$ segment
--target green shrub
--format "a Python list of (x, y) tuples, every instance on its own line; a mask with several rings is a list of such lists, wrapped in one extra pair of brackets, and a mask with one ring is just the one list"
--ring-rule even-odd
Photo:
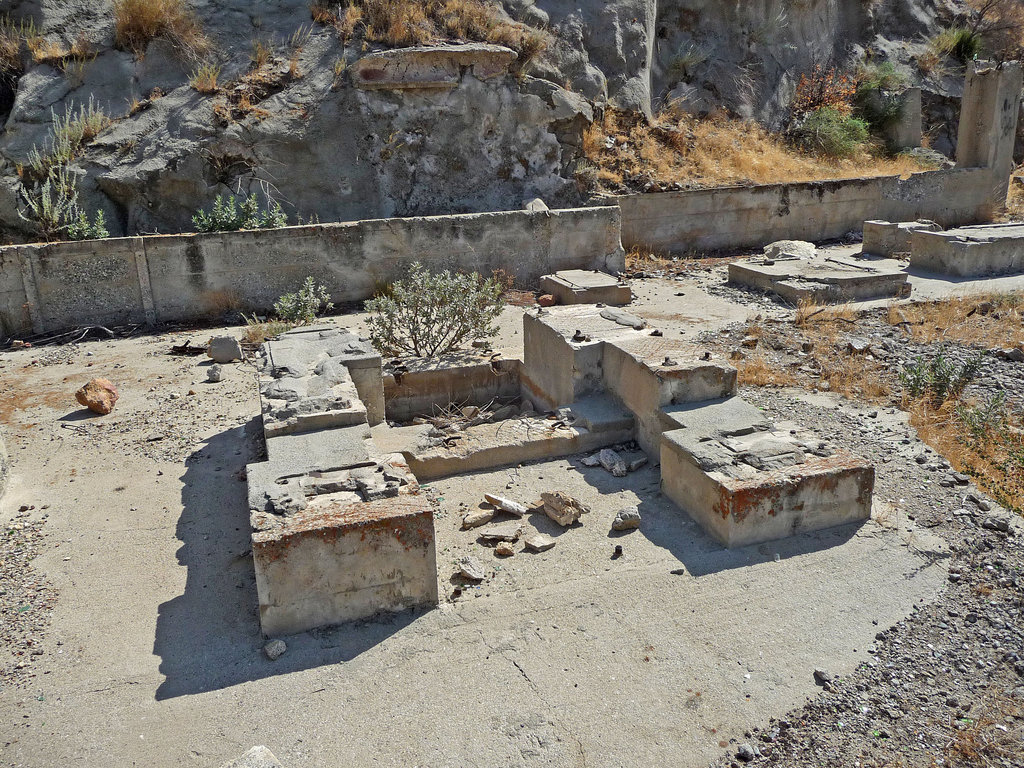
[(21, 187), (22, 206), (18, 213), (23, 220), (32, 224), (46, 241), (65, 239), (77, 240), (105, 238), (109, 236), (102, 211), (98, 211), (92, 221), (79, 205), (78, 178), (64, 166), (55, 166), (48, 171), (45, 181)]
[(69, 240), (78, 240), (101, 239), (109, 237), (109, 233), (105, 225), (104, 211), (98, 210), (92, 222), (84, 211), (79, 211), (78, 216), (70, 221), (67, 226), (67, 235)]
[(247, 196), (239, 204), (234, 195), (230, 195), (226, 200), (218, 195), (209, 214), (201, 209), (191, 219), (199, 232), (235, 231), (246, 229), (267, 229), (287, 226), (287, 217), (279, 203), (271, 199), (262, 211), (257, 196)]
[(492, 336), (497, 333), (495, 322), (503, 308), (503, 287), (496, 278), (485, 279), (478, 274), (453, 273), (447, 270), (434, 274), (417, 262), (412, 264), (407, 278), (393, 283), (388, 292), (367, 302), (365, 308), (372, 314), (368, 321), (372, 344), (385, 355), (411, 354), (420, 357), (435, 357), (456, 350), (466, 341)]
[(805, 149), (813, 153), (836, 158), (852, 157), (867, 141), (869, 136), (868, 124), (862, 119), (850, 116), (830, 107), (822, 107), (810, 113), (794, 131), (798, 143)]
[(896, 123), (900, 118), (903, 106), (900, 92), (907, 80), (899, 73), (891, 62), (884, 62), (876, 65), (872, 64), (863, 66), (858, 74), (857, 88), (854, 98), (854, 105), (858, 116), (865, 120), (873, 131), (882, 131)]
[(929, 360), (918, 357), (915, 361), (904, 366), (898, 376), (907, 396), (914, 399), (927, 396), (936, 407), (949, 400), (957, 398), (978, 373), (982, 358), (980, 354), (960, 364), (947, 358), (941, 346), (935, 356)]
[(279, 320), (283, 322), (296, 325), (312, 323), (320, 314), (328, 312), (333, 308), (327, 288), (312, 277), (307, 277), (298, 292), (282, 295), (274, 305), (274, 310)]
[(1006, 395), (1005, 391), (999, 391), (989, 396), (984, 402), (972, 405), (959, 405), (955, 412), (960, 421), (969, 431), (974, 438), (980, 439), (990, 432), (998, 432), (1006, 428), (1009, 424), (1009, 416)]

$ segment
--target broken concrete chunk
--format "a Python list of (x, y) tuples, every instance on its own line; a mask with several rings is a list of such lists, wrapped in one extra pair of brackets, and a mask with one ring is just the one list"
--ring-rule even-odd
[(571, 525), (578, 521), (582, 515), (591, 512), (588, 507), (572, 497), (560, 491), (542, 493), (541, 497), (544, 503), (544, 511), (547, 516), (564, 527)]
[(481, 526), (491, 521), (495, 514), (495, 510), (491, 509), (478, 509), (470, 512), (462, 518), (462, 529), (469, 529)]
[(222, 381), (223, 377), (223, 370), (221, 364), (213, 364), (207, 370), (207, 380), (212, 383), (217, 383)]
[(237, 360), (241, 360), (243, 355), (241, 347), (237, 339), (230, 336), (217, 336), (210, 339), (207, 351), (208, 356), (218, 363), (228, 363)]
[(485, 573), (483, 565), (472, 556), (464, 556), (458, 563), (461, 575), (465, 578), (472, 581), (482, 581), (485, 577)]
[(555, 546), (556, 540), (547, 534), (537, 533), (526, 538), (524, 541), (525, 546), (530, 550), (536, 552), (541, 552), (549, 550)]
[(790, 240), (780, 240), (772, 243), (764, 247), (764, 253), (766, 258), (776, 260), (782, 260), (797, 259), (806, 260), (812, 258), (816, 252), (816, 248), (814, 244), (806, 241)]
[(527, 507), (520, 503), (512, 501), (496, 495), (485, 493), (484, 496), (485, 500), (499, 510), (512, 514), (519, 517), (523, 517), (527, 512)]
[(624, 531), (639, 528), (641, 521), (641, 516), (637, 507), (627, 507), (619, 511), (613, 521), (612, 526), (612, 530), (617, 531)]
[(597, 455), (592, 455), (590, 456), (584, 457), (581, 461), (582, 464), (587, 467), (596, 467), (600, 465), (599, 459)]
[(623, 310), (614, 308), (608, 308), (601, 311), (600, 316), (603, 318), (624, 326), (631, 327), (637, 330), (641, 330), (646, 327), (646, 323), (643, 319), (636, 316)]
[(648, 459), (645, 455), (628, 463), (627, 468), (630, 473), (636, 471), (644, 466), (648, 463)]
[(627, 468), (625, 462), (618, 453), (611, 449), (605, 448), (600, 451), (598, 455), (598, 461), (604, 469), (616, 477), (625, 477), (627, 473)]
[(504, 541), (511, 542), (518, 539), (522, 530), (522, 525), (517, 522), (514, 521), (497, 525), (485, 529), (480, 532), (480, 538), (489, 541)]
[(274, 661), (283, 655), (287, 650), (287, 646), (285, 642), (276, 638), (267, 643), (263, 649), (266, 656), (269, 660)]

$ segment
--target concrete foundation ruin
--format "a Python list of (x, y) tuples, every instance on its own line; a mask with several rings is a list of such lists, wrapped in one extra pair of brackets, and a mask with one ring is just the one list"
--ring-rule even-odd
[[(652, 462), (661, 462), (663, 492), (725, 547), (741, 546), (864, 519), (870, 515), (874, 471), (865, 460), (836, 450), (789, 424), (772, 424), (736, 395), (736, 369), (694, 345), (664, 338), (641, 318), (622, 309), (596, 305), (575, 305), (528, 312), (524, 317), (525, 360), (458, 358), (444, 365), (425, 362), (384, 366), (367, 341), (339, 328), (317, 327), (290, 332), (264, 346), (260, 387), (268, 461), (248, 465), (253, 550), (262, 628), (266, 634), (287, 634), (419, 605), (433, 606), (438, 600), (433, 507), (419, 491), (419, 482), (528, 461), (561, 457), (636, 440)], [(457, 429), (418, 414), (447, 413), (456, 408), (463, 421)]]

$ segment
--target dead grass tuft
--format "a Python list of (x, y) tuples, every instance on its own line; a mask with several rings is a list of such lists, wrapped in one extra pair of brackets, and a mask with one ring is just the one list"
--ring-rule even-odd
[(504, 18), (496, 7), (479, 0), (352, 0), (340, 3), (317, 0), (310, 7), (314, 22), (334, 27), (344, 40), (360, 32), (367, 41), (398, 47), (421, 45), (450, 39), (486, 42), (506, 46), (516, 51), (519, 57), (515, 65), (520, 71), (547, 47), (551, 37), (546, 33)]
[(607, 109), (602, 120), (594, 122), (584, 133), (583, 152), (588, 163), (599, 169), (597, 179), (606, 191), (619, 192), (648, 185), (699, 187), (744, 184), (764, 184), (883, 175), (905, 176), (925, 169), (917, 160), (903, 156), (889, 158), (871, 155), (865, 152), (846, 159), (829, 159), (801, 152), (755, 122), (730, 119), (722, 116), (699, 119), (669, 108), (650, 123), (635, 113)]
[(199, 21), (182, 0), (114, 0), (115, 30), (115, 40), (118, 47), (141, 57), (152, 40), (162, 38), (169, 40), (189, 57), (199, 59), (209, 52), (211, 44), (203, 32)]
[(763, 355), (755, 354), (742, 361), (737, 365), (738, 379), (739, 384), (753, 386), (776, 386), (781, 387), (792, 386), (798, 383), (796, 378), (788, 371), (767, 361)]
[(927, 343), (949, 341), (1003, 348), (1024, 345), (1024, 292), (992, 292), (940, 301), (890, 306), (886, 317), (890, 325), (899, 326), (904, 333), (916, 340)]
[(247, 325), (242, 340), (243, 345), (250, 347), (256, 347), (271, 339), (275, 338), (291, 329), (293, 325), (285, 322), (273, 320), (261, 322), (253, 318), (247, 318)]

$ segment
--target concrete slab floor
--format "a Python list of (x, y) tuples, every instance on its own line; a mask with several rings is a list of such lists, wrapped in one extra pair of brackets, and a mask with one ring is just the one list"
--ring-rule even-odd
[[(812, 668), (823, 665), (841, 676), (865, 660), (874, 635), (935, 593), (945, 577), (941, 567), (910, 551), (901, 536), (870, 523), (735, 551), (724, 551), (657, 493), (657, 470), (650, 466), (622, 479), (563, 460), (437, 482), (440, 585), (449, 596), (452, 560), (473, 551), (498, 575), (438, 610), (289, 637), (289, 652), (273, 663), (261, 653), (242, 468), (255, 458), (258, 430), (255, 371), (245, 363), (225, 366), (225, 382), (205, 384), (206, 359), (167, 356), (170, 345), (211, 335), (205, 331), (9, 352), (0, 356), (0, 414), (13, 460), (13, 484), (0, 503), (0, 521), (7, 523), (23, 504), (49, 516), (35, 577), (51, 580), (61, 594), (27, 685), (0, 689), (0, 762), (16, 766), (215, 765), (264, 743), (290, 768), (345, 764), (354, 766), (703, 765), (721, 753), (719, 744), (813, 696)], [(487, 489), (530, 502), (543, 490), (565, 490), (593, 506), (580, 527), (561, 532), (553, 551), (499, 561), (458, 528), (459, 504), (477, 505)], [(116, 410), (102, 418), (85, 415), (73, 400), (75, 388), (97, 374), (112, 378), (122, 391)], [(639, 504), (645, 521), (638, 532), (610, 538), (610, 519), (625, 504)], [(559, 534), (546, 518), (529, 519), (538, 529)], [(622, 544), (625, 556), (611, 560), (613, 545)]]

